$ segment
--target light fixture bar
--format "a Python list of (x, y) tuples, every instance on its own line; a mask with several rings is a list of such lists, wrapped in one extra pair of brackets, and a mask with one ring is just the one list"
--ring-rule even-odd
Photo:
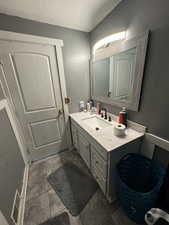
[(126, 31), (121, 31), (123, 32), (116, 33), (106, 37), (103, 39), (102, 39), (95, 44), (93, 48), (93, 52), (94, 54), (96, 50), (101, 47), (112, 42), (125, 39), (126, 37)]

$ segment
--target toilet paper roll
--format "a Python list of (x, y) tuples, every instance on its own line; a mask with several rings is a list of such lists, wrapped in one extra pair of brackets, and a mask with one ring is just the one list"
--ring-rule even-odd
[(122, 124), (117, 124), (114, 128), (114, 135), (117, 136), (124, 136), (125, 134), (125, 132), (126, 126)]

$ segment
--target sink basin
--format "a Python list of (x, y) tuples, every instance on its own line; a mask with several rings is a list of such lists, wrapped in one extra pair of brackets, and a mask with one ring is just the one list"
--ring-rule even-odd
[(113, 125), (108, 122), (109, 121), (104, 121), (103, 119), (96, 116), (92, 117), (83, 119), (83, 121), (86, 125), (94, 130), (98, 130), (108, 127)]

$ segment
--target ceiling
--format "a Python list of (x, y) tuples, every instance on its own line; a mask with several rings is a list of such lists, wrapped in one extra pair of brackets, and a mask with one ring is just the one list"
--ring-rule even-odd
[(88, 32), (92, 30), (110, 11), (112, 11), (121, 0), (0, 0), (0, 13), (3, 13), (20, 17), (37, 21), (65, 27), (79, 30)]

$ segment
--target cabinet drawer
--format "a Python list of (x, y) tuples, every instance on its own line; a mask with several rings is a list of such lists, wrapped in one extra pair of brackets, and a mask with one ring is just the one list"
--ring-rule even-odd
[(92, 145), (91, 148), (91, 165), (92, 171), (95, 171), (95, 173), (99, 174), (100, 172), (105, 179), (107, 178), (107, 162), (96, 152), (94, 147)]
[(100, 187), (104, 194), (106, 194), (106, 180), (99, 174), (95, 173), (95, 172), (94, 170), (93, 175)]
[(79, 152), (81, 156), (89, 168), (90, 168), (91, 157), (90, 148), (90, 143), (84, 138), (82, 134), (79, 133)]

